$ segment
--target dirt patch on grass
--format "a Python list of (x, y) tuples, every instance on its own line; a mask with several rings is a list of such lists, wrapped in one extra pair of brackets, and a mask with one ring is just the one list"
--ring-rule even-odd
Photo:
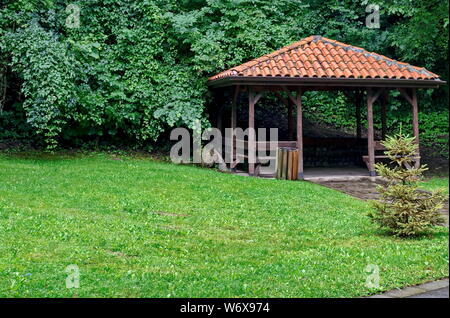
[(322, 181), (316, 182), (322, 185), (345, 193), (363, 200), (378, 199), (379, 195), (376, 189), (377, 185), (381, 185), (385, 182), (381, 181), (372, 181), (363, 180), (359, 181), (328, 181), (320, 182)]

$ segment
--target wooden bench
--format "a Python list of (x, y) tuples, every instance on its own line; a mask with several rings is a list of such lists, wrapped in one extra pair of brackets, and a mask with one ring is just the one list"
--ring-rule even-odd
[[(387, 149), (381, 143), (381, 141), (374, 141), (374, 148), (375, 152), (378, 151), (386, 151)], [(415, 162), (414, 167), (417, 168), (420, 162), (420, 156), (415, 156), (410, 158), (416, 161)], [(368, 169), (370, 170), (369, 161), (369, 157), (370, 156), (366, 155), (362, 157)], [(388, 156), (383, 153), (383, 155), (375, 155), (374, 158), (376, 162), (376, 159), (386, 159), (390, 157)], [(407, 169), (411, 169), (413, 167), (408, 165), (406, 167)]]
[[(388, 150), (381, 144), (381, 141), (374, 141), (374, 148), (375, 152), (378, 151), (384, 151)], [(370, 170), (369, 161), (369, 157), (370, 156), (366, 155), (362, 157), (368, 169)], [(388, 156), (383, 154), (384, 155), (375, 155), (374, 157), (375, 161), (377, 159), (384, 159), (388, 158)]]

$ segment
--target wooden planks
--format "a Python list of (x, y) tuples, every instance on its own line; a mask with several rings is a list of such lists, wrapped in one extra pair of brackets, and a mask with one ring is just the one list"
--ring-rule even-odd
[(375, 160), (374, 137), (373, 114), (373, 104), (376, 98), (375, 98), (374, 94), (373, 89), (369, 88), (367, 91), (367, 111), (368, 133), (368, 156), (369, 160), (368, 161), (369, 175), (372, 176), (376, 176), (376, 174), (374, 168)]
[[(404, 98), (411, 104), (412, 110), (412, 118), (413, 132), (415, 139), (415, 144), (416, 142), (418, 148), (417, 153), (417, 157), (421, 158), (420, 157), (419, 138), (419, 130), (418, 111), (417, 92), (415, 88), (408, 89), (404, 88), (398, 88), (398, 89)], [(416, 167), (420, 167), (420, 159), (416, 161)]]
[(299, 161), (299, 152), (298, 150), (293, 152), (293, 163), (294, 163), (292, 168), (293, 170), (293, 179), (291, 180), (296, 180), (298, 176), (298, 164), (294, 164)]
[(412, 89), (411, 92), (412, 119), (413, 129), (413, 134), (415, 138), (415, 142), (417, 146), (417, 155), (418, 159), (415, 164), (415, 166), (417, 169), (420, 165), (420, 152), (419, 143), (420, 145), (419, 138), (419, 127), (418, 110), (418, 106), (416, 89)]
[(295, 99), (295, 103), (297, 107), (297, 148), (300, 153), (299, 155), (298, 162), (298, 176), (301, 180), (302, 179), (304, 178), (303, 167), (303, 133), (302, 112), (302, 96), (303, 92), (300, 88), (297, 92), (296, 98)]
[(255, 120), (254, 113), (255, 99), (256, 101), (255, 95), (252, 90), (249, 89), (249, 111), (248, 126), (249, 130), (248, 143), (248, 165), (249, 175), (253, 176), (255, 175), (256, 149), (256, 139), (254, 127)]
[(283, 147), (279, 147), (277, 150), (277, 161), (276, 168), (277, 166), (276, 175), (276, 179), (297, 180), (298, 178), (298, 167), (299, 151), (297, 148)]

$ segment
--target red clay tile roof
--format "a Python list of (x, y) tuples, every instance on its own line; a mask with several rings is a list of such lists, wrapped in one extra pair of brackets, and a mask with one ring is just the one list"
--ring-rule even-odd
[(281, 49), (220, 73), (209, 78), (210, 81), (228, 77), (236, 77), (240, 76), (251, 77), (287, 77), (310, 78), (352, 78), (429, 80), (440, 80), (439, 76), (423, 68), (413, 66), (406, 63), (399, 62), (382, 55), (370, 52), (363, 49), (319, 36), (310, 36)]

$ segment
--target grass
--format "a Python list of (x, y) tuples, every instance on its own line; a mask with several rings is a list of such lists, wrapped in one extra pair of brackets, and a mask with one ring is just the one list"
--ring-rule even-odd
[[(448, 276), (448, 229), (440, 226), (432, 236), (413, 239), (394, 238), (377, 229), (366, 216), (369, 208), (366, 203), (339, 192), (310, 183), (241, 177), (190, 166), (175, 165), (142, 158), (123, 157), (119, 160), (107, 154), (75, 155), (9, 155), (0, 153), (0, 297), (328, 297), (356, 297)], [(65, 268), (72, 263), (80, 268), (80, 289), (67, 289)], [(364, 271), (370, 263), (379, 267), (381, 284), (376, 290), (365, 287), (369, 273)]]
[(449, 192), (449, 178), (447, 177), (432, 177), (427, 179), (426, 179), (421, 183), (421, 187), (429, 191), (433, 191), (439, 189), (439, 188), (443, 189), (448, 196)]

